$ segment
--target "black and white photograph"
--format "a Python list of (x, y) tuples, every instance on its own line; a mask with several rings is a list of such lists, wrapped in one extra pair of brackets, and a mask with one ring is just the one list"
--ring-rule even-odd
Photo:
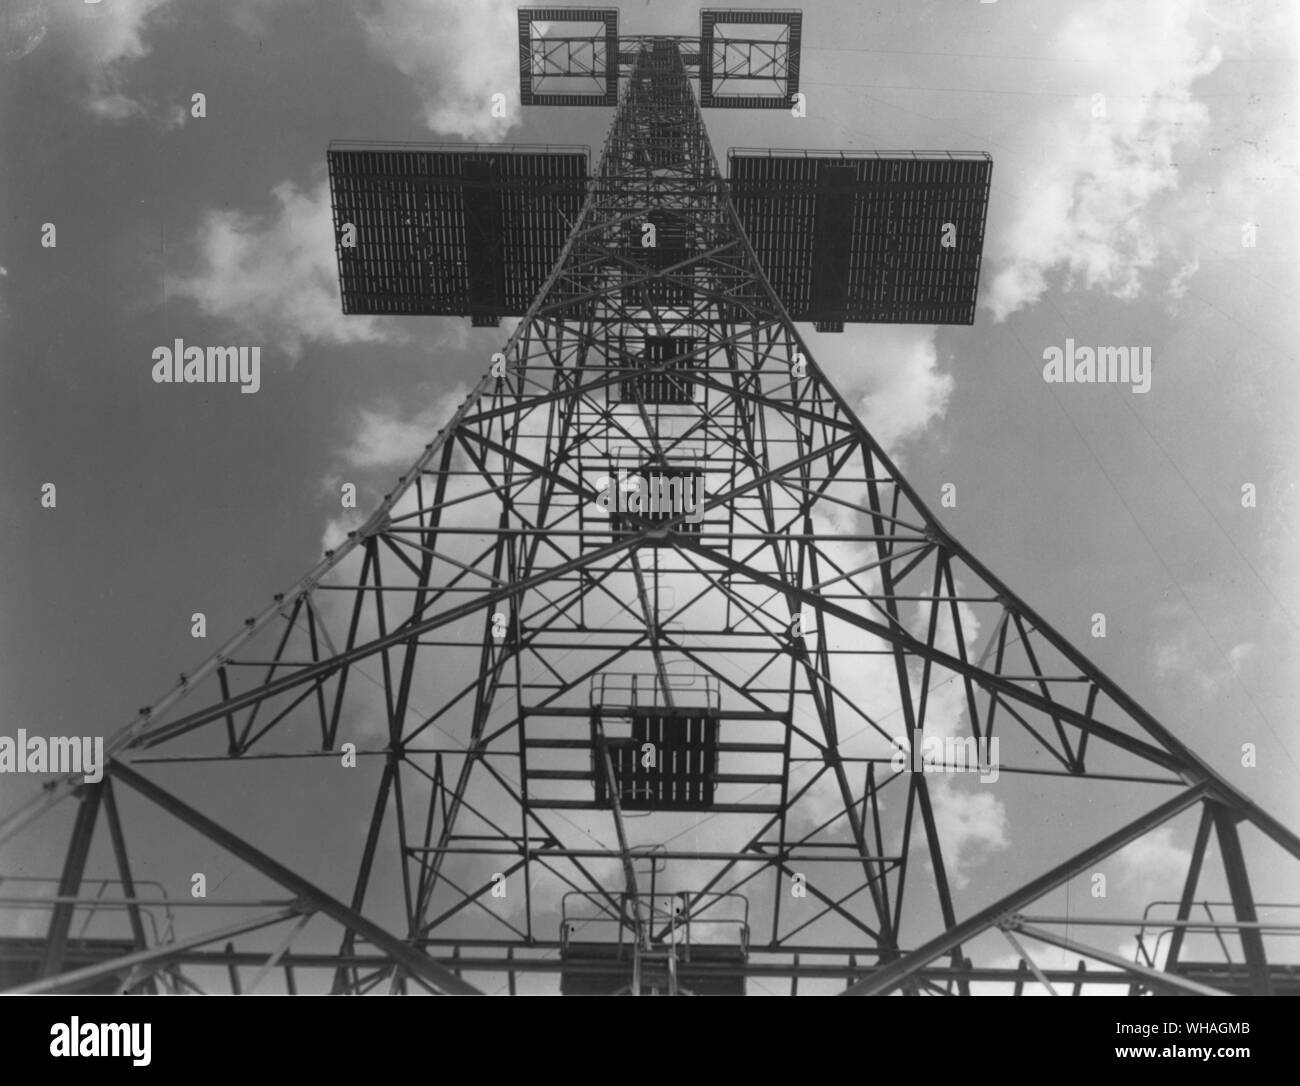
[(808, 0), (801, 6), (704, 7), (673, 0), (548, 7), (482, 0), (3, 0), (0, 45), (0, 990), (44, 1027), (24, 1042), (37, 1060), (164, 1068), (162, 1016), (196, 995), (274, 996), (273, 1004), (215, 1003), (233, 1023), (295, 1012), (312, 995), (689, 996), (1112, 997), (1088, 1033), (1086, 1063), (1252, 1062), (1249, 1013), (1205, 997), (1300, 995), (1300, 367), (1297, 5), (1283, 0)]

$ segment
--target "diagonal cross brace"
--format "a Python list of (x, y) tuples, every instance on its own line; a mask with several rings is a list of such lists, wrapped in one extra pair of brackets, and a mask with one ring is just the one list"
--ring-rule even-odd
[(848, 987), (842, 995), (869, 995), (886, 994), (935, 959), (997, 924), (1000, 919), (1067, 881), (1082, 868), (1112, 853), (1178, 814), (1204, 797), (1206, 785), (1197, 785), (1186, 790), (1015, 891), (990, 905), (926, 943)]
[(324, 914), (383, 950), (400, 966), (441, 992), (448, 994), (481, 994), (478, 990), (420, 951), (401, 940), (256, 848), (241, 837), (213, 821), (121, 762), (112, 759), (108, 768), (112, 775), (271, 879), (293, 892), (316, 911)]

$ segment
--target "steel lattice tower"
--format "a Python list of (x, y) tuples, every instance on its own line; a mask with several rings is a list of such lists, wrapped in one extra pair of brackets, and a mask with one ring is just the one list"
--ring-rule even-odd
[[(895, 229), (879, 212), (921, 191), (896, 159), (840, 157), (815, 178), (805, 156), (753, 155), (722, 176), (699, 106), (769, 104), (717, 98), (711, 54), (719, 13), (706, 13), (701, 37), (618, 37), (610, 12), (520, 11), (524, 104), (573, 104), (534, 87), (548, 63), (602, 77), (617, 114), (592, 177), (577, 152), (331, 150), (338, 227), (358, 225), (361, 248), (338, 257), (349, 311), (409, 312), (397, 288), (376, 288), (368, 239), (396, 229), (430, 281), (402, 287), (428, 309), (495, 324), (530, 273), (541, 283), (492, 367), (372, 517), (193, 675), (116, 737), (103, 783), (59, 782), (3, 824), (8, 839), (54, 807), (76, 813), (45, 939), (4, 939), (7, 986), (36, 990), (250, 990), (270, 976), (288, 990), (388, 991), (742, 992), (777, 978), (803, 991), (965, 993), (1034, 984), (1139, 992), (1294, 990), (1293, 968), (1277, 961), (1276, 926), (1256, 914), (1239, 827), (1294, 863), (1300, 840), (1215, 773), (946, 532), (817, 366), (794, 319), (958, 321), (955, 298), (912, 290), (894, 240), (895, 299), (862, 299), (843, 278), (854, 257), (827, 238)], [(1128, 844), (1181, 817), (1200, 819), (1167, 913), (1151, 918), (1042, 915), (1069, 880), (1087, 877)], [(954, 882), (937, 800), (997, 792), (1050, 859), (1033, 880), (967, 903)], [(167, 935), (144, 923), (156, 905), (133, 880), (132, 819), (214, 845), (239, 864), (238, 893), (187, 911), (188, 871), (166, 883), (180, 925)], [(360, 839), (312, 838), (315, 814), (271, 826), (275, 803), (297, 795), (353, 813)], [(998, 782), (924, 771), (926, 730), (949, 760), (1000, 741)], [(598, 20), (591, 61), (557, 38), (540, 59), (529, 26), (582, 17)], [(987, 186), (987, 156), (941, 155), (925, 161), (951, 185)], [(1063, 790), (1094, 796), (1096, 825), (1062, 827), (1045, 816)], [(1081, 971), (1039, 967), (1028, 947), (1044, 944), (1079, 955)], [(797, 87), (797, 19), (784, 12), (786, 54), (776, 76)], [(1105, 925), (1140, 934), (1135, 957), (1106, 948)], [(982, 210), (973, 239), (953, 255), (978, 271)], [(471, 249), (453, 270), (443, 254), (455, 229)], [(934, 247), (955, 203), (940, 207), (923, 242)], [(1200, 903), (1214, 877), (1227, 888), (1218, 912)], [(778, 190), (794, 202), (765, 219), (763, 196)], [(86, 867), (94, 854), (114, 873), (99, 888)], [(442, 203), (453, 170), (461, 219)], [(668, 509), (631, 497), (660, 486)], [(800, 236), (789, 207), (807, 204)]]

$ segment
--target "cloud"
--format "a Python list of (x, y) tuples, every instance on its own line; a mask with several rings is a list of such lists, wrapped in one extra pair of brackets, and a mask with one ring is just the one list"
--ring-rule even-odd
[[(859, 393), (869, 400), (864, 412), (881, 411), (880, 403), (895, 403), (894, 417), (878, 418), (885, 441), (918, 432), (936, 415), (934, 385), (947, 380), (937, 373), (932, 329), (866, 329), (836, 345), (830, 363), (853, 377), (850, 395)], [(331, 475), (333, 497), (338, 480), (367, 472), (385, 473), (385, 479), (408, 466), (463, 399), (464, 388), (452, 390), (426, 409), (413, 413), (402, 404), (372, 403), (357, 410), (336, 462), (348, 475)], [(1002, 801), (987, 788), (939, 780), (930, 787), (950, 881), (959, 888), (989, 852), (1007, 847), (1007, 816)], [(856, 710), (864, 711), (892, 731), (902, 727), (897, 676), (890, 656), (864, 654), (853, 666), (837, 669), (841, 692), (836, 698), (843, 754), (887, 753), (882, 740), (870, 730)], [(857, 516), (840, 505), (827, 504), (814, 514), (827, 553), (843, 571), (861, 567), (863, 546), (837, 538), (860, 527)], [(481, 526), (486, 534), (495, 523), (501, 504), (496, 496), (470, 497), (482, 484), (477, 480), (452, 476), (445, 500), (451, 523)], [(807, 833), (844, 809), (835, 776), (827, 774), (797, 803), (789, 818), (797, 833)], [(410, 700), (422, 716), (446, 698), (449, 676), (457, 675), (460, 663), (448, 656), (417, 676)], [(483, 536), (463, 532), (438, 540), (439, 563), (433, 576), (461, 576), (466, 588), (478, 582), (443, 562), (480, 563)], [(928, 716), (936, 729), (958, 732), (964, 712), (964, 690), (958, 683), (932, 694)], [(678, 621), (701, 629), (721, 629), (726, 621), (720, 597), (695, 601)], [(585, 626), (597, 630), (613, 619), (626, 619), (617, 601), (592, 592), (586, 604)], [(691, 838), (701, 848), (739, 848), (734, 825), (713, 821)], [(326, 529), (325, 548), (333, 547), (374, 509), (371, 500), (366, 510), (345, 511)], [(748, 602), (769, 613), (754, 620), (765, 628), (785, 628), (786, 601), (761, 594)], [(827, 620), (823, 634), (836, 645), (867, 647), (860, 630), (837, 620)], [(660, 582), (679, 605), (699, 591), (697, 577), (666, 575)], [(520, 421), (520, 433), (530, 441), (546, 441), (549, 412), (537, 411)], [(756, 773), (769, 770), (761, 755), (730, 756), (727, 772)], [(794, 709), (801, 726), (817, 734), (820, 719), (807, 696), (800, 696)], [(442, 636), (482, 637), (482, 617), (473, 615)], [(328, 596), (323, 602), (332, 629), (348, 620), (341, 599)], [(845, 839), (849, 827), (842, 817), (817, 837), (820, 841)], [(714, 660), (721, 671), (742, 681), (749, 677), (734, 661)], [(413, 496), (409, 491), (398, 503), (393, 515), (398, 519), (415, 511)], [(548, 673), (526, 659), (525, 681), (547, 681)], [(643, 428), (637, 416), (620, 416), (631, 441)], [(609, 584), (616, 596), (630, 586), (631, 574), (625, 571)], [(832, 491), (837, 498), (857, 498), (856, 484), (845, 483)], [(946, 610), (938, 641), (946, 646), (954, 642)], [(349, 558), (343, 580), (354, 579), (361, 558), (356, 551)], [(858, 584), (880, 585), (875, 571), (855, 575)], [(979, 626), (974, 613), (962, 613), (970, 634)], [(918, 360), (919, 373), (899, 365), (899, 358)], [(398, 566), (385, 575), (405, 582), (409, 575)], [(773, 420), (770, 441), (786, 436)], [(498, 455), (487, 455), (488, 471), (497, 471)], [(363, 616), (360, 638), (369, 635), (369, 614)], [(450, 714), (439, 722), (459, 735)], [(589, 831), (608, 836), (608, 825), (601, 823)], [(574, 784), (571, 799), (581, 795), (581, 785)], [(688, 647), (703, 646), (688, 638)]]
[(852, 405), (869, 432), (889, 453), (901, 442), (916, 437), (943, 415), (955, 382), (951, 375), (939, 371), (936, 344), (937, 329), (932, 326), (896, 326), (851, 326), (843, 333), (832, 335), (810, 334), (806, 339), (819, 367)]
[(1157, 633), (1152, 654), (1156, 677), (1160, 679), (1175, 677), (1181, 683), (1195, 683), (1203, 699), (1218, 696), (1231, 688), (1256, 646), (1254, 642), (1242, 640), (1222, 655), (1208, 634), (1200, 629), (1192, 609), (1180, 601), (1160, 603), (1155, 610), (1153, 618)]
[(1173, 844), (1173, 827), (1161, 826), (1126, 846), (1116, 854), (1116, 858), (1123, 868), (1127, 878), (1158, 885), (1165, 882), (1174, 887), (1190, 868), (1191, 850)]
[[(1116, 972), (1112, 967), (1081, 955), (1031, 938), (1020, 933), (1017, 938), (1036, 967), (1044, 972), (1061, 971), (1075, 973), (1081, 960), (1085, 962), (1089, 974), (1100, 972)], [(1018, 969), (1022, 960), (1019, 954), (1009, 948), (1010, 952), (987, 962), (987, 967), (993, 969)], [(1022, 996), (1046, 996), (1050, 994), (1030, 971), (1025, 976)], [(1009, 994), (1004, 983), (977, 983), (971, 986), (972, 994)], [(1081, 995), (1113, 995), (1123, 991), (1113, 985), (1084, 985)], [(1069, 995), (1074, 991), (1071, 981), (1052, 981), (1057, 995)]]
[[(1171, 940), (1152, 937), (1148, 934), (1140, 948), (1136, 938), (1130, 937), (1122, 940), (1116, 954), (1122, 958), (1158, 970), (1164, 970), (1167, 960)], [(1184, 959), (1188, 955), (1184, 950)], [(1190, 937), (1195, 940), (1196, 935)]]
[[(406, 419), (395, 404), (379, 404), (358, 408), (353, 419), (349, 439), (337, 454), (338, 468), (322, 479), (322, 489), (336, 499), (345, 480), (355, 482), (358, 473), (394, 469), (404, 471), (416, 461), (424, 448), (448, 422), (469, 391), (465, 384), (459, 384), (435, 398), (430, 406)], [(336, 548), (346, 537), (348, 532), (359, 528), (374, 510), (359, 507), (352, 510), (344, 510), (327, 521), (322, 538), (322, 549)], [(397, 506), (402, 512), (410, 512), (417, 508), (412, 491), (407, 491)]]
[(970, 789), (956, 787), (952, 779), (941, 774), (927, 779), (931, 794), (937, 833), (942, 846), (946, 873), (956, 890), (968, 886), (970, 869), (982, 861), (987, 853), (1008, 848), (1007, 813), (1004, 805), (987, 787), (978, 785)]
[[(483, 141), (501, 139), (519, 118), (516, 4), (502, 0), (484, 0), (471, 5), (455, 0), (376, 0), (369, 14), (358, 14), (372, 50), (411, 79), (420, 98), (424, 122), (432, 131)], [(506, 95), (507, 117), (491, 116), (491, 98), (496, 92)]]
[(155, 104), (127, 91), (127, 70), (136, 62), (149, 54), (148, 33), (158, 23), (171, 0), (111, 0), (101, 3), (62, 2), (52, 3), (47, 0), (6, 0), (14, 6), (5, 15), (1, 30), (4, 54), (17, 60), (42, 46), (59, 54), (76, 81), (85, 107), (102, 118), (116, 122), (141, 116), (169, 123), (170, 111), (160, 113)]
[(1159, 204), (1176, 194), (1180, 180), (1179, 158), (1200, 146), (1211, 120), (1207, 106), (1192, 99), (1192, 84), (1215, 70), (1224, 55), (1219, 45), (1202, 42), (1199, 7), (1172, 0), (1133, 5), (1111, 0), (1081, 10), (1062, 24), (1054, 46), (1063, 68), (1077, 74), (1078, 84), (1091, 89), (1039, 124), (1033, 143), (1052, 149), (1039, 164), (1018, 174), (1007, 199), (1017, 214), (991, 248), (1000, 267), (985, 303), (999, 320), (1039, 299), (1047, 289), (1049, 276), (1062, 272), (1066, 281), (1131, 300), (1141, 292), (1143, 276), (1168, 249), (1184, 247), (1189, 234), (1176, 217), (1160, 223)]
[(412, 419), (404, 420), (392, 414), (373, 408), (359, 408), (357, 427), (342, 457), (349, 466), (363, 468), (406, 466), (415, 460), (422, 448), (447, 422), (454, 409), (468, 391), (465, 386), (459, 385)]
[(198, 270), (187, 276), (168, 277), (164, 286), (168, 294), (191, 299), (204, 315), (228, 321), (250, 335), (272, 341), (295, 360), (307, 341), (324, 344), (401, 341), (402, 336), (392, 324), (369, 316), (344, 315), (339, 302), (332, 216), (328, 183), (323, 181), (310, 191), (301, 191), (288, 181), (272, 189), (277, 206), (269, 215), (255, 216), (236, 211), (212, 210), (204, 217), (198, 232)]
[(34, 51), (45, 38), (48, 31), (46, 5), (42, 0), (12, 0), (0, 13), (0, 57), (10, 61), (18, 60)]
[(226, 0), (224, 6), (226, 15), (234, 26), (249, 37), (254, 39), (263, 38), (272, 32), (265, 16), (271, 8), (284, 8), (292, 4), (301, 6), (308, 0)]
[(1194, 257), (1182, 265), (1167, 287), (1167, 293), (1170, 299), (1176, 301), (1182, 299), (1186, 293), (1191, 279), (1200, 268), (1200, 261), (1198, 257)]

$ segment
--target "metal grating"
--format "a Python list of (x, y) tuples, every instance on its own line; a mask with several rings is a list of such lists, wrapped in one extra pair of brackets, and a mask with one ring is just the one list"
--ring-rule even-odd
[[(713, 806), (718, 754), (718, 717), (713, 711), (703, 709), (675, 712), (665, 709), (638, 709), (631, 712), (631, 739), (611, 740), (608, 744), (621, 807), (630, 810), (703, 810)], [(607, 806), (612, 804), (606, 775), (599, 764), (593, 760), (596, 805)], [(654, 749), (654, 765), (644, 765), (643, 753), (648, 745)], [(593, 759), (598, 758), (599, 746), (595, 742), (593, 718)]]
[[(814, 321), (820, 331), (840, 331), (844, 322), (970, 324), (974, 321), (992, 162), (987, 154), (778, 152), (733, 149), (728, 155), (731, 191), (739, 218), (774, 289), (795, 320)], [(945, 223), (955, 226), (955, 246), (944, 247), (942, 239)]]
[(705, 475), (702, 471), (677, 463), (651, 463), (644, 464), (628, 481), (634, 485), (640, 510), (635, 513), (614, 509), (610, 509), (609, 520), (612, 539), (619, 540), (637, 536), (646, 530), (646, 521), (651, 525), (664, 523), (689, 514), (671, 529), (660, 529), (663, 534), (646, 536), (639, 545), (654, 547), (672, 545), (675, 538), (686, 536), (699, 537), (702, 529), (703, 519), (691, 519), (696, 508), (702, 507), (705, 497)]
[[(456, 145), (363, 145), (335, 143), (330, 146), (328, 156), (343, 312), (353, 314), (434, 315), (471, 316), (475, 325), (494, 325), (500, 316), (525, 314), (555, 264), (586, 196), (588, 149), (515, 146), (503, 149)], [(356, 227), (356, 247), (343, 246), (345, 223)]]
[[(620, 66), (623, 55), (619, 52), (618, 9), (614, 8), (518, 8), (517, 13), (517, 31), (520, 77), (520, 102), (522, 106), (616, 106)], [(554, 40), (536, 32), (535, 23), (593, 23), (592, 33), (582, 38)], [(546, 55), (546, 48), (572, 42), (591, 47), (593, 61), (599, 56), (604, 66), (598, 69), (577, 61), (571, 52), (561, 63)], [(585, 76), (601, 89), (584, 92), (549, 92), (543, 89), (549, 77), (571, 77), (576, 75)], [(535, 65), (543, 69), (535, 73)], [(547, 60), (538, 63), (544, 55)]]
[[(625, 268), (623, 296), (628, 305), (635, 307), (687, 307), (693, 299), (695, 270), (692, 266), (680, 267), (696, 255), (690, 215), (665, 208), (655, 208), (624, 224), (619, 254), (640, 266), (636, 268)], [(644, 222), (655, 226), (655, 245), (646, 247), (642, 244)]]
[[(616, 402), (642, 402), (648, 404), (685, 404), (693, 401), (695, 384), (691, 375), (699, 364), (699, 359), (692, 356), (696, 348), (695, 338), (687, 336), (646, 336), (640, 362), (647, 367), (668, 362), (661, 370), (625, 376), (618, 384)], [(627, 354), (625, 345), (622, 354)]]
[[(802, 13), (797, 10), (729, 9), (703, 9), (700, 14), (700, 107), (749, 109), (762, 108), (789, 108), (799, 87)], [(783, 28), (770, 42), (772, 52), (761, 51), (758, 63), (751, 58), (743, 73), (728, 72), (724, 58), (729, 40), (721, 25), (776, 25)], [(738, 80), (745, 82), (756, 82), (780, 85), (780, 91), (752, 94), (718, 93), (719, 89)]]

